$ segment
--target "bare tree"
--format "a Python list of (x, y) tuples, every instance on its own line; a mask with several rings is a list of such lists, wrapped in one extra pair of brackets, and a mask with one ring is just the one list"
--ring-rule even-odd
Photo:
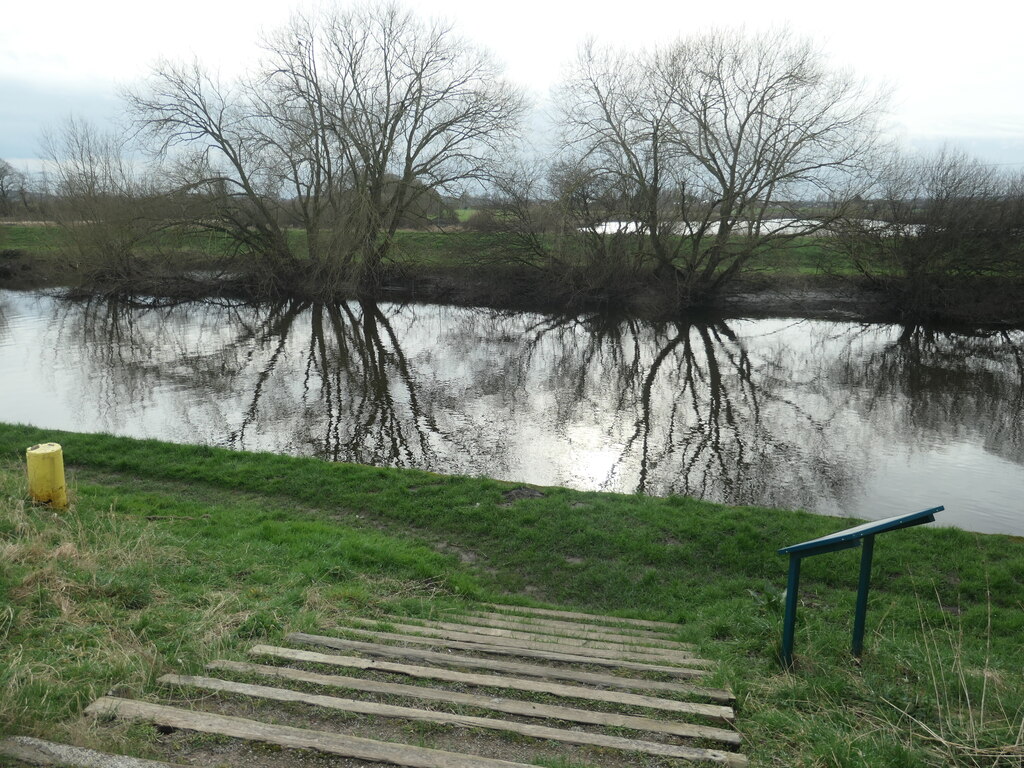
[(7, 217), (14, 213), (18, 200), (24, 205), (27, 201), (27, 179), (25, 175), (16, 169), (6, 160), (0, 159), (0, 216)]
[(563, 85), (562, 97), (566, 152), (559, 170), (559, 198), (581, 216), (580, 225), (589, 232), (592, 247), (601, 248), (601, 240), (594, 234), (639, 234), (636, 260), (639, 265), (649, 257), (667, 260), (665, 236), (670, 236), (679, 222), (679, 209), (670, 202), (681, 181), (677, 174), (687, 165), (679, 156), (678, 147), (665, 139), (671, 130), (672, 104), (662, 91), (653, 59), (643, 54), (605, 50), (590, 42), (581, 50), (573, 76)]
[(336, 14), (328, 20), (325, 45), (333, 74), (336, 123), (348, 164), (351, 186), (364, 203), (366, 237), (360, 249), (365, 266), (373, 273), (390, 250), (399, 221), (408, 207), (429, 190), (442, 189), (454, 194), (460, 184), (489, 177), (492, 153), (515, 133), (525, 105), (521, 93), (504, 81), (491, 57), (453, 35), (449, 25), (439, 22), (423, 23), (391, 4), (377, 7), (365, 6)]
[(144, 137), (156, 140), (153, 148), (159, 156), (168, 159), (168, 174), (179, 191), (191, 204), (183, 210), (181, 223), (225, 234), (239, 254), (259, 259), (268, 292), (275, 292), (291, 276), (298, 273), (299, 263), (285, 232), (279, 157), (269, 150), (254, 95), (246, 84), (225, 85), (205, 71), (197, 61), (187, 65), (159, 62), (145, 92), (126, 94), (135, 122)]
[(229, 233), (251, 253), (267, 257), (274, 274), (298, 276), (303, 256), (291, 245), (283, 226), (288, 211), (295, 214), (306, 232), (313, 279), (323, 286), (326, 275), (372, 284), (392, 251), (396, 229), (420, 200), (437, 190), (455, 194), (461, 184), (487, 177), (492, 150), (514, 133), (525, 105), (521, 93), (504, 81), (492, 59), (455, 36), (447, 23), (422, 21), (391, 3), (295, 17), (289, 25), (266, 38), (267, 59), (258, 75), (230, 87), (220, 86), (199, 67), (157, 66), (148, 91), (131, 94), (130, 101), (139, 126), (156, 139), (162, 152), (178, 146), (191, 150), (182, 177), (185, 188), (210, 193), (222, 201), (212, 226)]
[(862, 170), (877, 141), (876, 121), (883, 100), (846, 74), (829, 69), (821, 53), (781, 32), (750, 37), (738, 33), (716, 32), (677, 41), (664, 49), (645, 53), (618, 52), (591, 45), (583, 47), (573, 74), (563, 87), (565, 145), (573, 161), (617, 191), (615, 205), (596, 212), (601, 218), (613, 217), (635, 223), (634, 258), (651, 260), (683, 299), (699, 299), (718, 290), (754, 258), (767, 241), (812, 234), (828, 224), (819, 217), (803, 221), (806, 201), (844, 198), (853, 184), (863, 181)]

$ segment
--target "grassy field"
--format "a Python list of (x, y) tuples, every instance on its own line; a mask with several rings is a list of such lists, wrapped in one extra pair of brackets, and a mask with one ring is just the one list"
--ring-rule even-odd
[(0, 249), (8, 249), (25, 251), (31, 253), (43, 253), (57, 250), (61, 245), (63, 233), (59, 227), (34, 224), (5, 224), (0, 226)]
[[(456, 230), (446, 231), (399, 230), (395, 239), (395, 256), (401, 263), (423, 266), (460, 266), (472, 261), (501, 255), (507, 247), (507, 235)], [(817, 238), (807, 238), (767, 252), (758, 261), (758, 270), (785, 276), (798, 276), (828, 272), (850, 272), (847, 265), (837, 264)], [(1, 224), (0, 229), (0, 248), (23, 252), (38, 258), (55, 258), (64, 239), (61, 227), (40, 224)], [(231, 253), (231, 243), (225, 235), (211, 232), (184, 235), (168, 232), (163, 235), (158, 248), (167, 251), (180, 251), (199, 256), (222, 257)], [(293, 229), (288, 231), (291, 246), (301, 253), (305, 248), (305, 234), (303, 230)], [(458, 211), (461, 220), (472, 214), (471, 208)]]
[[(97, 735), (78, 715), (89, 701), (112, 688), (142, 696), (167, 671), (196, 672), (213, 656), (240, 658), (254, 640), (277, 642), (287, 632), (329, 626), (346, 615), (423, 614), (431, 603), (462, 605), (481, 599), (567, 605), (586, 610), (680, 622), (679, 639), (697, 643), (703, 655), (721, 663), (713, 682), (731, 686), (738, 695), (738, 723), (754, 766), (1019, 766), (1024, 758), (1024, 645), (1024, 540), (923, 527), (885, 536), (877, 543), (865, 658), (858, 664), (847, 655), (858, 555), (855, 550), (811, 559), (804, 566), (794, 672), (781, 671), (777, 658), (786, 563), (775, 549), (848, 526), (850, 521), (758, 508), (730, 508), (678, 497), (662, 499), (546, 488), (540, 498), (506, 499), (510, 483), (181, 445), (0, 425), (0, 643), (7, 663), (0, 667), (0, 732), (36, 735), (145, 754), (148, 729), (136, 726)], [(23, 471), (24, 449), (44, 439), (62, 442), (69, 470), (72, 506), (60, 513), (27, 502)]]

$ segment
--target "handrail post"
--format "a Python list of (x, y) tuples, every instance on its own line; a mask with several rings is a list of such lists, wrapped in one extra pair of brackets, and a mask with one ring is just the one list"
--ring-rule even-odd
[(876, 534), (897, 530), (934, 522), (936, 513), (943, 511), (944, 507), (939, 506), (916, 513), (901, 515), (861, 524), (845, 530), (779, 549), (778, 554), (787, 554), (790, 558), (781, 652), (780, 657), (784, 668), (788, 669), (793, 666), (793, 649), (800, 574), (800, 562), (802, 558), (822, 554), (830, 553), (861, 546), (862, 553), (852, 641), (852, 652), (855, 658), (860, 658), (863, 650), (863, 642), (872, 564), (874, 540)]
[(792, 553), (790, 560), (786, 596), (781, 658), (784, 667), (788, 669), (792, 664), (796, 611), (800, 572), (801, 556)]
[(864, 632), (873, 553), (874, 535), (870, 535), (863, 537), (862, 550), (861, 564), (853, 632), (852, 653), (854, 657), (860, 658), (862, 654)]

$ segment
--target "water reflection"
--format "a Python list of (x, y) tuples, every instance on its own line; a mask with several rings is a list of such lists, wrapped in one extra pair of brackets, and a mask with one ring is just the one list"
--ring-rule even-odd
[(931, 446), (958, 440), (976, 441), (993, 454), (1015, 463), (1024, 463), (1024, 444), (1021, 415), (1024, 409), (1024, 333), (1018, 331), (953, 332), (906, 325), (894, 338), (875, 326), (851, 331), (847, 349), (833, 362), (826, 383), (832, 391), (849, 391), (855, 395), (854, 405), (864, 418), (868, 418), (891, 439), (912, 440)]
[[(148, 419), (151, 404), (165, 409), (169, 398), (178, 414), (188, 417), (189, 430), (201, 430), (209, 441), (235, 448), (277, 448), (324, 458), (372, 464), (422, 466), (432, 464), (431, 440), (440, 432), (420, 404), (417, 385), (390, 320), (374, 303), (318, 304), (297, 301), (262, 306), (209, 302), (172, 308), (143, 308), (114, 301), (93, 301), (61, 306), (61, 344), (80, 357), (78, 367), (88, 372), (90, 388), (101, 403), (120, 403), (118, 418)], [(110, 420), (100, 426), (117, 431), (119, 425)]]
[(249, 305), (226, 302), (163, 307), (104, 301), (66, 303), (0, 291), (0, 363), (4, 371), (0, 420), (31, 420), (42, 425), (318, 456), (324, 459), (502, 477), (521, 481), (654, 494), (682, 493), (730, 503), (754, 503), (873, 518), (942, 503), (951, 509), (946, 521), (981, 530), (1024, 531), (1015, 503), (1024, 493), (1024, 456), (1021, 421), (1024, 371), (1024, 339), (1020, 332), (954, 333), (922, 328), (783, 320), (644, 321), (599, 316), (549, 316), (434, 306), (360, 303)]
[(547, 322), (530, 344), (548, 337), (555, 356), (546, 368), (546, 388), (563, 394), (557, 412), (557, 424), (584, 424), (588, 414), (602, 414), (604, 444), (617, 446), (607, 483), (623, 490), (660, 495), (679, 493), (733, 503), (761, 503), (791, 507), (810, 506), (818, 497), (844, 495), (851, 481), (845, 465), (826, 460), (824, 426), (780, 387), (775, 356), (753, 358), (747, 344), (725, 320), (650, 324), (631, 320), (612, 322), (596, 317), (584, 323), (576, 319)]
[(5, 339), (9, 334), (9, 329), (10, 323), (8, 319), (10, 312), (7, 302), (0, 291), (0, 344), (4, 343)]

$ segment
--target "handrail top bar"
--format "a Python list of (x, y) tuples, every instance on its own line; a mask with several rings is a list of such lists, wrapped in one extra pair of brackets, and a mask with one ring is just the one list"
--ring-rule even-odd
[(826, 551), (836, 551), (843, 542), (851, 542), (846, 546), (856, 546), (860, 539), (880, 533), (914, 526), (934, 521), (935, 513), (945, 510), (943, 505), (914, 513), (896, 516), (866, 523), (812, 540), (779, 549), (777, 554), (795, 554), (810, 555)]

